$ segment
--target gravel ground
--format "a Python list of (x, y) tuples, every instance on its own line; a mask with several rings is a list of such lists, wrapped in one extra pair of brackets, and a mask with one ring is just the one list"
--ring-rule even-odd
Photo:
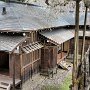
[(39, 75), (41, 74), (36, 74), (35, 77), (34, 75), (32, 79), (30, 79), (23, 84), (22, 86), (22, 90), (42, 90), (40, 89), (44, 86), (50, 85), (54, 86), (53, 85), (58, 87), (61, 83), (62, 85), (62, 83), (64, 80), (68, 75), (68, 74), (72, 73), (72, 63), (71, 65), (70, 63), (71, 67), (68, 67), (68, 70), (58, 69), (57, 74), (54, 74), (53, 78), (49, 78), (44, 76)]

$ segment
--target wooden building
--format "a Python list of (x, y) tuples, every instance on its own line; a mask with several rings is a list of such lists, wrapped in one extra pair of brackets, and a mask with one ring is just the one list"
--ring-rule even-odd
[[(85, 34), (85, 53), (87, 51), (90, 44), (90, 32), (89, 29), (86, 30), (86, 34)], [(83, 30), (81, 28), (79, 32), (79, 55), (81, 55), (81, 52), (82, 52), (82, 42), (83, 42)], [(72, 45), (72, 47), (74, 47), (74, 39), (72, 40), (71, 45)], [(75, 33), (74, 30), (71, 30), (74, 33)], [(73, 48), (72, 49), (71, 51), (73, 50)], [(72, 52), (71, 52), (72, 53)]]
[[(90, 31), (88, 30), (87, 29), (85, 36), (85, 53), (88, 49), (90, 44)], [(83, 33), (82, 29), (80, 32), (79, 30), (79, 44), (80, 42), (79, 47), (80, 47), (79, 49), (80, 51), (79, 52), (81, 55), (82, 45)]]
[[(65, 60), (66, 57), (71, 58), (73, 59), (74, 51), (74, 36), (75, 30), (73, 29), (66, 29), (60, 28), (62, 29), (54, 29), (51, 31), (46, 31), (40, 32), (40, 38), (41, 42), (45, 45), (44, 46), (41, 50), (41, 57), (42, 55), (41, 59), (42, 63), (41, 65), (42, 67), (40, 68), (45, 69), (48, 71), (48, 69), (53, 68), (54, 68), (58, 65), (62, 65), (60, 63), (64, 60)], [(90, 44), (90, 32), (88, 29), (86, 32), (85, 50), (86, 52)], [(83, 34), (82, 30), (80, 31), (79, 32), (79, 55), (81, 55), (82, 50), (82, 46)], [(49, 52), (52, 50), (53, 53)], [(51, 54), (52, 56), (49, 55)]]
[[(5, 3), (0, 2), (0, 11), (2, 11), (0, 15), (0, 78), (2, 78), (4, 74), (5, 80), (3, 77), (2, 81), (10, 84), (16, 84), (16, 80), (18, 81), (17, 83), (22, 81), (23, 82), (27, 80), (35, 74), (39, 72), (41, 67), (42, 62), (41, 58), (42, 54), (41, 53), (41, 49), (43, 46), (39, 40), (38, 37), (38, 32), (40, 32), (40, 30), (49, 29), (52, 27), (56, 27), (69, 25), (69, 23), (65, 22), (66, 23), (62, 23), (62, 19), (56, 19), (51, 16), (48, 16), (47, 10), (46, 12), (42, 7), (39, 7), (31, 4), (27, 5), (19, 3)], [(52, 62), (52, 65), (53, 63), (55, 67), (57, 62), (56, 62), (56, 58), (54, 58), (55, 53), (53, 53), (52, 58), (56, 63), (54, 64), (54, 62)], [(52, 47), (50, 53), (51, 51), (51, 54), (53, 49), (56, 53), (57, 51), (55, 50)], [(6, 13), (3, 14), (3, 10), (4, 8)], [(56, 54), (57, 56), (57, 53)]]
[[(63, 16), (59, 16), (59, 18), (54, 18), (52, 15), (52, 13), (47, 13), (48, 11), (41, 7), (34, 5), (30, 4), (12, 3), (1, 3), (0, 1), (0, 11), (2, 11), (0, 15), (0, 78), (3, 74), (6, 77), (13, 79), (13, 82), (10, 82), (13, 84), (15, 79), (17, 79), (17, 83), (22, 81), (24, 82), (25, 81), (37, 73), (41, 70), (41, 72), (47, 71), (53, 68), (56, 68), (57, 64), (59, 64), (62, 60), (66, 58), (70, 52), (70, 49), (73, 54), (73, 50), (74, 50), (72, 46), (74, 35), (74, 33), (70, 30), (69, 30), (65, 28), (67, 27), (70, 29), (70, 27), (68, 27), (72, 24), (67, 20), (61, 17), (65, 17)], [(5, 8), (6, 12), (7, 13), (2, 14), (3, 12), (3, 8)], [(2, 80), (2, 82), (4, 81), (6, 80)]]
[[(14, 33), (10, 33), (9, 35), (6, 33), (0, 35), (0, 75), (5, 75), (11, 77), (9, 78), (13, 78), (13, 73), (15, 77), (15, 79), (19, 79), (20, 80), (25, 81), (34, 75), (34, 74), (39, 72), (41, 57), (41, 49), (43, 46), (37, 42), (37, 40), (33, 37), (29, 35), (34, 33), (31, 33), (33, 32), (29, 33), (28, 32), (29, 36), (28, 35), (24, 36), (22, 34), (24, 33), (20, 33), (20, 35), (16, 33), (12, 34)], [(31, 43), (32, 42), (34, 43)]]
[(69, 30), (68, 30), (61, 28), (63, 29), (55, 29), (51, 31), (46, 31), (40, 32), (40, 37), (41, 43), (42, 41), (44, 46), (41, 50), (41, 57), (42, 55), (41, 60), (41, 69), (45, 71), (46, 68), (47, 73), (49, 69), (53, 69), (54, 68), (58, 65), (60, 65), (61, 62), (65, 59), (66, 59), (66, 58), (69, 54), (71, 46), (70, 48), (71, 39), (72, 40), (74, 36), (74, 34)]

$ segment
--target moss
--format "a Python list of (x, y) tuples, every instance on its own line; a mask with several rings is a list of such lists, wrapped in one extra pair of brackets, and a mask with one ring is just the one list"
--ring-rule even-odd
[(72, 75), (70, 73), (65, 79), (62, 85), (61, 85), (59, 90), (70, 90), (69, 86), (71, 85), (72, 81)]
[(69, 87), (71, 85), (72, 79), (72, 75), (70, 73), (64, 80), (62, 84), (57, 86), (58, 85), (47, 85), (42, 87), (41, 90), (70, 90)]

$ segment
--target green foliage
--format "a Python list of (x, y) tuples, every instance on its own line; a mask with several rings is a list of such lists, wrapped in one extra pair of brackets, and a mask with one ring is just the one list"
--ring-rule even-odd
[(42, 87), (41, 90), (70, 90), (69, 86), (71, 85), (72, 79), (72, 74), (69, 74), (64, 80), (62, 84), (57, 86), (53, 85), (47, 85)]
[(67, 79), (66, 77), (65, 79), (59, 90), (70, 90), (69, 86), (71, 85), (72, 79), (72, 75), (68, 75)]

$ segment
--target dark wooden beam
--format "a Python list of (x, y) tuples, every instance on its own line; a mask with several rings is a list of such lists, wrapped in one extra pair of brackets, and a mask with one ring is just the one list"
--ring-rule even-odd
[(15, 54), (13, 52), (13, 90), (15, 90)]
[(76, 83), (77, 79), (77, 74), (78, 60), (78, 47), (79, 35), (78, 36), (79, 32), (79, 4), (80, 0), (76, 0), (76, 11), (75, 24), (76, 25), (75, 28), (75, 35), (74, 48), (74, 55), (73, 66), (72, 79), (72, 90), (78, 90), (78, 84)]

